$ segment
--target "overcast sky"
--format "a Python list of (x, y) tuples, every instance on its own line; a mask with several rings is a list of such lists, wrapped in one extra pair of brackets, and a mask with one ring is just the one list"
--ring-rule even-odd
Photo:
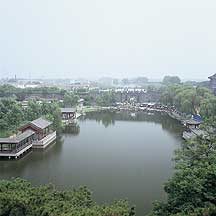
[(216, 72), (216, 0), (210, 0), (0, 0), (0, 77), (14, 76), (32, 78), (76, 78), (80, 77), (91, 78), (96, 78), (104, 76), (123, 77), (146, 76), (153, 79), (161, 79), (165, 74), (178, 75), (184, 79), (205, 79)]

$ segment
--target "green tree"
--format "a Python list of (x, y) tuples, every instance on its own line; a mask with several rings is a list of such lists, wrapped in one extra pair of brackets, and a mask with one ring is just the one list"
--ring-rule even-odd
[(1, 180), (0, 183), (0, 216), (130, 216), (134, 215), (134, 208), (130, 208), (127, 201), (121, 200), (109, 205), (99, 205), (94, 202), (92, 198), (92, 194), (87, 187), (83, 186), (77, 189), (67, 190), (63, 191), (59, 191), (52, 185), (38, 186), (33, 186), (28, 182), (24, 180), (20, 179), (16, 179), (11, 181)]
[(214, 113), (214, 106), (215, 102), (214, 101), (215, 97), (208, 89), (201, 87), (194, 88), (193, 86), (187, 85), (170, 85), (164, 89), (161, 95), (161, 99), (160, 99), (163, 104), (175, 106), (179, 111), (190, 114), (194, 114), (201, 113), (205, 115), (205, 116), (209, 116), (211, 112), (213, 116)]
[(78, 96), (72, 93), (66, 93), (64, 96), (64, 106), (67, 107), (72, 107), (77, 105), (79, 98)]
[(180, 84), (181, 82), (180, 78), (177, 76), (165, 76), (163, 79), (163, 84), (167, 85), (174, 84)]
[(176, 171), (174, 175), (165, 185), (164, 189), (168, 196), (166, 203), (156, 203), (152, 212), (150, 215), (159, 216), (179, 216), (183, 215), (188, 216), (214, 216), (216, 213), (216, 144), (216, 136), (212, 129), (212, 128), (205, 127), (206, 136), (202, 137), (198, 137), (188, 142), (184, 143), (181, 149), (176, 151), (176, 158), (175, 156), (176, 168), (175, 166)]
[(31, 100), (33, 101), (29, 101), (27, 107), (25, 111), (25, 118), (27, 121), (31, 121), (36, 119), (40, 117), (42, 115), (42, 111), (41, 106), (37, 101)]
[(61, 132), (63, 125), (62, 126), (61, 112), (59, 106), (55, 103), (53, 103), (51, 107), (50, 105), (50, 109), (49, 111), (46, 115), (46, 118), (53, 122), (53, 127), (57, 132)]
[(115, 95), (113, 91), (108, 91), (110, 92), (105, 92), (100, 95), (96, 98), (96, 103), (101, 106), (110, 106), (114, 105), (116, 101), (115, 99)]

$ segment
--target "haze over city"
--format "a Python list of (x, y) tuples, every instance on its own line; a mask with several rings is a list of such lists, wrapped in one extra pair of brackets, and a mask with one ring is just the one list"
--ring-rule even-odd
[(214, 26), (216, 18), (216, 1), (188, 0), (177, 1), (169, 0), (159, 1), (161, 0), (149, 1), (138, 0), (132, 1), (127, 0), (121, 1), (89, 0), (74, 1), (64, 0), (60, 1), (54, 0), (39, 0), (35, 1), (23, 0), (18, 1), (10, 0), (1, 2), (0, 17), (1, 34), (0, 39), (0, 78), (12, 76), (38, 78), (75, 78), (80, 77), (92, 79), (103, 77), (124, 77), (145, 76), (151, 79), (162, 79), (164, 75), (177, 75), (184, 79), (205, 80), (216, 71), (216, 50), (216, 32)]

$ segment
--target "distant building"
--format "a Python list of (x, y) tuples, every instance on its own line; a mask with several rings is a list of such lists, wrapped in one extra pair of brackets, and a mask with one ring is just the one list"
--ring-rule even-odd
[(211, 79), (210, 80), (210, 88), (216, 96), (216, 74), (213, 75), (207, 78)]

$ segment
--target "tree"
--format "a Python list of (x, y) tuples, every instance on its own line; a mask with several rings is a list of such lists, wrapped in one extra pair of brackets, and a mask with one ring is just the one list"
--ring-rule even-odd
[(1, 121), (0, 122), (0, 126), (1, 130), (5, 130), (10, 128), (12, 130), (18, 126), (23, 121), (24, 117), (23, 110), (22, 112), (22, 108), (14, 99), (10, 99), (10, 98), (8, 99), (4, 99), (0, 101), (0, 117)]
[(67, 107), (72, 107), (77, 105), (79, 98), (78, 96), (72, 93), (66, 93), (64, 96), (64, 106)]
[(163, 79), (163, 84), (167, 85), (174, 84), (180, 84), (181, 82), (180, 78), (177, 76), (165, 76)]
[(42, 111), (41, 106), (37, 101), (33, 100), (31, 101), (29, 101), (27, 107), (25, 111), (25, 118), (27, 121), (31, 121), (36, 119), (40, 117), (42, 115)]
[(150, 215), (155, 216), (160, 216), (164, 215), (169, 216), (201, 216), (203, 215), (212, 216), (216, 214), (216, 144), (216, 136), (212, 128), (205, 126), (205, 131), (206, 135), (202, 137), (198, 137), (194, 139), (183, 144), (182, 148), (176, 151), (176, 158), (175, 156), (176, 168), (175, 166), (176, 171), (174, 175), (165, 185), (164, 189), (168, 196), (166, 203), (162, 203), (158, 202), (154, 205), (154, 209)]
[(111, 91), (103, 93), (96, 98), (96, 103), (101, 106), (110, 106), (114, 105), (116, 101), (115, 99), (115, 95), (113, 91)]
[(18, 127), (26, 122), (34, 120), (40, 117), (44, 117), (49, 119), (49, 120), (53, 121), (53, 126), (55, 130), (60, 131), (62, 127), (61, 120), (61, 115), (59, 107), (60, 106), (56, 103), (51, 103), (43, 102), (41, 105), (39, 102), (35, 101), (29, 101), (28, 104), (27, 108), (23, 108), (20, 103), (19, 103), (13, 99), (4, 99), (0, 101), (0, 130), (2, 136), (7, 136), (12, 134), (15, 133)]
[(53, 103), (52, 106), (51, 105), (48, 113), (47, 111), (46, 118), (53, 122), (53, 125), (52, 125), (54, 129), (58, 132), (61, 132), (63, 124), (62, 126), (62, 122), (61, 113), (59, 106), (55, 103)]
[(206, 117), (210, 115), (214, 115), (215, 111), (214, 110), (215, 106), (212, 104), (216, 105), (214, 101), (215, 97), (208, 89), (201, 87), (194, 88), (193, 86), (187, 85), (170, 85), (164, 89), (161, 95), (161, 99), (160, 99), (163, 104), (175, 106), (179, 111), (189, 114), (195, 114), (200, 113), (205, 115)]
[(117, 201), (112, 204), (108, 205), (100, 205), (96, 204), (93, 200), (91, 191), (87, 187), (83, 186), (76, 189), (61, 191), (57, 190), (54, 185), (36, 186), (32, 186), (30, 182), (20, 179), (15, 179), (10, 181), (4, 180), (0, 180), (0, 216), (67, 216), (130, 216), (134, 215), (134, 208), (130, 208), (128, 202), (123, 200)]

